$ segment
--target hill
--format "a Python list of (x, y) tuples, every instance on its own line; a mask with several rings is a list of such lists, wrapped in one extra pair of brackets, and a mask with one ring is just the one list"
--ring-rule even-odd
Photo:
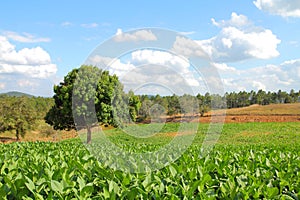
[(11, 96), (20, 97), (24, 96), (32, 98), (30, 97), (34, 97), (34, 96), (29, 94), (16, 91), (9, 91), (11, 92), (1, 93), (0, 96), (3, 95)]
[(300, 122), (300, 103), (293, 103), (289, 104), (277, 104), (263, 105), (265, 106), (259, 105), (252, 105), (247, 107), (228, 109), (217, 110), (210, 112), (206, 113), (205, 117), (200, 117), (200, 122), (207, 123), (211, 122), (211, 120), (218, 122), (232, 123), (255, 122)]
[[(219, 110), (214, 111), (213, 114), (218, 115), (223, 114), (230, 115), (284, 115), (282, 116), (291, 115), (299, 115), (300, 117), (300, 103), (291, 103), (289, 104), (279, 104), (261, 105), (257, 105), (257, 104), (246, 107), (229, 109)], [(211, 114), (212, 114), (212, 113), (208, 113)]]

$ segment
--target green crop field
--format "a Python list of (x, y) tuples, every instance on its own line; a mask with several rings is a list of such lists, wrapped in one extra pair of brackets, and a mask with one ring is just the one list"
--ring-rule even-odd
[[(6, 144), (1, 144), (0, 152), (0, 199), (300, 199), (300, 123), (258, 123), (224, 124), (223, 131), (217, 143), (209, 154), (202, 156), (202, 143), (209, 124), (200, 124), (192, 145), (174, 162), (161, 169), (146, 173), (130, 173), (112, 169), (108, 163), (98, 161), (85, 147), (79, 139), (73, 139), (55, 143), (47, 142), (25, 142)], [(104, 132), (107, 138), (125, 151), (139, 152), (154, 151), (169, 143), (178, 129), (178, 124), (169, 123), (163, 126), (158, 133), (149, 138), (136, 138), (116, 129), (107, 130)], [(156, 129), (159, 124), (140, 125), (141, 134), (145, 134), (147, 130)], [(98, 156), (105, 156), (103, 150)], [(183, 135), (178, 137), (184, 138), (187, 136)]]

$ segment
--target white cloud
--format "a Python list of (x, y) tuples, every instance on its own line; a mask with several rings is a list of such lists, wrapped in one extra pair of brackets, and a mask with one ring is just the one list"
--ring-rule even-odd
[(114, 34), (118, 36), (123, 34), (123, 33), (122, 29), (118, 28), (116, 34)]
[(136, 71), (134, 76), (135, 76), (143, 82), (147, 81), (148, 82), (158, 83), (164, 87), (169, 88), (176, 93), (183, 93), (188, 91), (192, 91), (191, 88), (200, 86), (200, 82), (198, 79), (197, 73), (190, 67), (189, 61), (184, 58), (178, 56), (168, 52), (146, 49), (148, 50), (140, 50), (132, 52), (131, 57), (131, 61), (139, 70)]
[(232, 41), (230, 39), (224, 38), (222, 40), (223, 45), (229, 49), (232, 47)]
[(287, 91), (298, 88), (300, 84), (300, 59), (287, 61), (278, 65), (270, 64), (248, 69), (238, 69), (225, 63), (210, 63), (217, 69), (220, 74), (222, 82), (215, 76), (208, 77), (195, 76), (196, 72), (191, 69), (188, 61), (168, 52), (151, 50), (148, 49), (135, 51), (131, 53), (131, 57), (115, 59), (105, 57), (95, 56), (92, 60), (96, 63), (105, 63), (105, 66), (110, 65), (110, 71), (118, 75), (126, 91), (130, 89), (137, 89), (139, 93), (149, 93), (152, 89), (153, 95), (156, 91), (166, 95), (166, 91), (182, 94), (193, 91), (196, 93), (205, 93), (207, 90), (206, 83), (213, 87), (211, 92), (216, 91), (221, 91), (220, 88), (224, 86), (225, 91), (249, 91), (262, 89), (268, 91), (276, 91), (280, 89)]
[(242, 15), (238, 15), (237, 13), (233, 12), (231, 15), (231, 19), (226, 21), (227, 20), (222, 20), (219, 22), (217, 22), (213, 17), (211, 20), (213, 24), (214, 25), (218, 27), (229, 27), (227, 26), (239, 27), (248, 26), (252, 24), (252, 22), (248, 20), (248, 18), (246, 16)]
[(275, 15), (279, 15), (283, 17), (300, 17), (300, 1), (298, 0), (255, 0), (257, 1), (253, 1), (254, 5), (259, 9), (270, 13), (271, 14)]
[(100, 68), (106, 68), (110, 63), (111, 61), (112, 63), (113, 58), (100, 56), (101, 55), (97, 55), (89, 57), (86, 64), (90, 65), (94, 65), (99, 67)]
[(132, 32), (127, 33), (123, 33), (121, 29), (117, 29), (117, 31), (114, 39), (115, 39), (116, 42), (140, 41), (153, 41), (157, 40), (157, 37), (153, 34), (151, 30), (139, 30)]
[(51, 41), (50, 38), (39, 38), (31, 34), (27, 33), (18, 34), (18, 33), (10, 31), (6, 31), (2, 34), (7, 38), (16, 41), (24, 43), (32, 43), (45, 42), (49, 42)]
[(187, 36), (188, 35), (192, 35), (196, 33), (195, 31), (189, 31), (185, 32), (179, 32), (179, 34)]
[(256, 91), (259, 90), (267, 91), (266, 90), (266, 86), (262, 83), (259, 81), (252, 81), (252, 87), (254, 87)]
[(96, 55), (89, 58), (86, 64), (93, 65), (98, 67), (101, 69), (108, 70), (112, 73), (115, 74), (120, 77), (132, 70), (135, 66), (129, 62), (125, 63), (121, 62), (120, 59), (115, 59), (108, 57), (104, 57), (97, 55)]
[(206, 40), (197, 41), (205, 52), (210, 56), (213, 61), (218, 62), (230, 62), (239, 61), (252, 58), (263, 59), (267, 59), (279, 56), (279, 52), (277, 50), (277, 46), (281, 41), (273, 34), (271, 30), (255, 26), (250, 22), (246, 16), (242, 15), (237, 15), (236, 13), (232, 13), (230, 20), (217, 22), (212, 18), (212, 23), (222, 29), (218, 35)]
[[(197, 85), (189, 68), (190, 66), (189, 62), (185, 59), (167, 52), (161, 51), (151, 50), (145, 49), (147, 50), (138, 50), (131, 53), (131, 58), (125, 63), (119, 59), (115, 59), (107, 57), (103, 57), (98, 55), (93, 56), (89, 58), (86, 64), (91, 64), (103, 69), (109, 69), (111, 72), (121, 76), (129, 72), (135, 68), (148, 64), (160, 66), (161, 68), (166, 67), (170, 67), (177, 73), (186, 76), (189, 80), (192, 85)], [(151, 73), (146, 72), (144, 75), (151, 76)], [(160, 72), (155, 72), (166, 76), (169, 74), (163, 74)]]
[(287, 73), (285, 77), (287, 78), (285, 79), (291, 79), (298, 82), (299, 84), (300, 80), (300, 59), (298, 59), (294, 60), (286, 61), (280, 65), (280, 67), (283, 71), (287, 71)]
[(73, 25), (74, 24), (68, 21), (64, 21), (66, 22), (62, 22), (61, 25), (61, 26), (65, 27), (69, 27)]
[(223, 80), (225, 91), (256, 90), (262, 89), (269, 91), (276, 91), (280, 89), (287, 91), (291, 89), (295, 89), (299, 88), (300, 82), (300, 59), (283, 62), (283, 63), (279, 65), (267, 65), (248, 69), (240, 70), (231, 70), (231, 73), (228, 73), (231, 67), (228, 68), (226, 64), (216, 64), (216, 65)]
[(240, 73), (236, 68), (229, 66), (225, 63), (212, 63), (213, 66), (217, 68), (220, 72), (225, 73), (231, 73), (231, 74), (233, 73), (238, 74)]
[(195, 79), (191, 79), (173, 70), (172, 66), (163, 66), (151, 64), (146, 64), (135, 68), (120, 78), (121, 82), (124, 84), (124, 88), (127, 92), (130, 88), (138, 94), (156, 94), (158, 93), (162, 95), (180, 94), (189, 93), (193, 93), (193, 85), (199, 85), (199, 82), (194, 83)]
[(176, 93), (182, 94), (189, 91), (194, 87), (199, 87), (200, 82), (196, 74), (190, 66), (189, 61), (168, 52), (146, 49), (142, 50), (138, 50), (130, 53), (130, 56), (123, 58), (115, 59), (106, 57), (102, 57), (98, 55), (90, 57), (86, 64), (92, 64), (104, 69), (108, 70), (112, 73), (116, 74), (124, 85), (124, 90), (143, 88), (138, 92), (145, 92), (147, 89), (141, 86), (147, 83), (147, 88), (150, 88), (149, 84), (152, 85), (151, 88), (155, 87), (165, 93), (165, 89), (168, 88)]
[(19, 65), (1, 64), (0, 62), (0, 73), (7, 74), (15, 74), (15, 73), (19, 74), (23, 74), (24, 76), (36, 78), (47, 78), (55, 74), (57, 70), (55, 64), (39, 65), (34, 66), (26, 65)]
[[(151, 50), (138, 50), (133, 52), (132, 53), (132, 63), (135, 65), (141, 65), (148, 64), (157, 65), (161, 66), (161, 68), (165, 67), (169, 67), (176, 73), (183, 77), (187, 83), (191, 86), (199, 86), (199, 83), (195, 78), (191, 71), (189, 61), (182, 57), (177, 56), (172, 54), (168, 52)], [(162, 73), (161, 72), (160, 76), (167, 75)]]
[(145, 49), (147, 50), (139, 50), (132, 52), (131, 57), (132, 55), (132, 61), (135, 63), (148, 63), (162, 65), (166, 65), (177, 66), (181, 67), (179, 69), (180, 71), (184, 70), (185, 71), (189, 66), (189, 62), (185, 59), (175, 55), (170, 54), (172, 53), (161, 51), (150, 50)]
[(57, 69), (56, 65), (52, 63), (51, 59), (48, 53), (40, 47), (30, 48), (24, 48), (18, 51), (16, 50), (14, 45), (9, 42), (6, 37), (0, 36), (0, 74), (21, 74), (28, 77), (45, 78), (55, 75)]
[(4, 89), (6, 85), (5, 83), (0, 83), (0, 89)]
[(87, 28), (95, 28), (99, 26), (97, 23), (90, 23), (88, 24), (81, 24), (82, 27)]
[(26, 80), (22, 79), (17, 81), (18, 86), (22, 87), (26, 87), (31, 86), (29, 87), (36, 86), (37, 86), (37, 82), (33, 82), (29, 80)]
[(225, 78), (227, 79), (222, 79), (222, 81), (224, 85), (225, 91), (244, 91), (248, 89), (246, 87), (244, 83), (244, 86), (243, 83), (244, 81), (241, 82), (239, 79), (233, 78)]
[(199, 42), (197, 41), (192, 40), (188, 38), (182, 37), (177, 36), (175, 41), (171, 50), (172, 51), (177, 54), (182, 56), (189, 57), (194, 56), (198, 56), (204, 58), (208, 58), (207, 52), (203, 48), (203, 46), (199, 45)]

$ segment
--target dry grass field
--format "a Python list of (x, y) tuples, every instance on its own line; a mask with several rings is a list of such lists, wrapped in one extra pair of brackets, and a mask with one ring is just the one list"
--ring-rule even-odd
[(209, 115), (214, 114), (218, 115), (223, 114), (226, 112), (226, 115), (299, 115), (300, 117), (300, 103), (294, 103), (290, 104), (272, 104), (263, 106), (259, 105), (252, 105), (248, 107), (238, 108), (229, 109), (223, 110), (219, 110), (215, 111), (212, 113), (208, 113)]

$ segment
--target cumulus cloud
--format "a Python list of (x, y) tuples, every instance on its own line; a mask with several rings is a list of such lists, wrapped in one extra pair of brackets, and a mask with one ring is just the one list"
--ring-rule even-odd
[(0, 74), (21, 74), (28, 77), (42, 78), (46, 78), (51, 76), (55, 74), (57, 70), (56, 65), (52, 63), (50, 56), (47, 52), (40, 47), (30, 48), (24, 48), (18, 51), (16, 50), (15, 46), (10, 43), (6, 37), (0, 35)]
[(151, 30), (139, 30), (132, 32), (127, 33), (123, 33), (122, 29), (117, 29), (116, 35), (114, 39), (115, 39), (116, 42), (124, 42), (133, 41), (131, 42), (140, 41), (156, 41), (157, 39), (157, 37), (153, 34)]
[[(284, 62), (278, 65), (271, 65), (271, 64), (248, 69), (240, 70), (234, 69), (233, 67), (229, 67), (225, 64), (217, 64), (217, 69), (226, 69), (225, 71), (219, 70), (220, 73), (223, 78), (224, 87), (226, 91), (254, 90), (258, 90), (260, 89), (270, 91), (276, 91), (280, 89), (288, 91), (291, 89), (297, 89), (300, 84), (300, 59), (296, 60), (292, 60)], [(232, 72), (229, 74), (225, 72), (231, 71)]]
[(213, 24), (214, 25), (218, 27), (227, 27), (229, 26), (238, 27), (248, 26), (253, 23), (250, 21), (249, 20), (246, 16), (242, 15), (238, 15), (237, 13), (233, 12), (231, 15), (231, 19), (229, 20), (222, 20), (218, 22), (213, 18), (211, 20)]
[[(118, 75), (126, 91), (130, 89), (136, 90), (137, 93), (148, 93), (156, 91), (166, 95), (173, 92), (178, 94), (182, 94), (190, 92), (194, 93), (205, 93), (207, 90), (206, 85), (209, 84), (215, 87), (224, 87), (226, 91), (258, 90), (261, 89), (269, 91), (276, 91), (280, 89), (287, 91), (298, 88), (300, 84), (300, 59), (287, 61), (277, 65), (271, 64), (256, 67), (247, 69), (238, 69), (225, 63), (210, 63), (219, 71), (222, 82), (215, 76), (208, 77), (195, 76), (196, 72), (191, 68), (189, 62), (183, 58), (168, 52), (146, 49), (132, 52), (126, 59), (122, 58), (115, 59), (106, 57), (95, 56), (91, 58), (89, 64), (104, 63), (103, 66), (109, 66), (110, 72)], [(214, 89), (219, 92), (220, 89)]]
[(92, 64), (104, 69), (108, 70), (112, 73), (118, 75), (120, 80), (124, 85), (124, 89), (127, 91), (131, 89), (135, 90), (138, 88), (143, 88), (138, 91), (140, 93), (146, 93), (149, 88), (157, 88), (154, 90), (159, 90), (165, 94), (166, 90), (172, 91), (179, 94), (191, 91), (191, 88), (195, 87), (199, 87), (201, 81), (198, 78), (195, 74), (197, 74), (191, 67), (188, 60), (168, 52), (148, 49), (133, 51), (128, 56), (115, 59), (96, 55), (89, 58), (86, 64)]
[[(151, 50), (140, 50), (132, 52), (132, 63), (136, 65), (141, 65), (149, 63), (150, 64), (154, 65), (158, 65), (161, 67), (159, 68), (167, 67), (171, 67), (172, 70), (176, 73), (181, 75), (190, 86), (199, 86), (199, 83), (195, 78), (191, 70), (189, 61), (182, 57), (177, 56), (172, 54), (168, 52)], [(167, 76), (167, 74), (161, 73), (160, 72), (160, 76), (164, 76), (163, 75)], [(174, 80), (176, 79), (171, 79)]]
[(131, 57), (132, 55), (132, 61), (136, 63), (147, 63), (163, 65), (179, 66), (181, 70), (179, 71), (186, 70), (189, 66), (189, 62), (185, 59), (176, 55), (174, 55), (168, 52), (162, 51), (151, 50), (146, 49), (144, 50), (139, 50), (132, 52)]
[(98, 55), (96, 55), (91, 57), (87, 60), (86, 64), (93, 65), (98, 67), (101, 69), (108, 70), (112, 73), (115, 74), (120, 77), (132, 70), (135, 66), (129, 62), (125, 63), (124, 63), (120, 61), (122, 60), (113, 58), (100, 56)]
[(255, 0), (257, 1), (253, 1), (254, 5), (259, 9), (267, 12), (274, 15), (279, 15), (283, 17), (300, 17), (300, 1), (298, 0)]
[(230, 73), (239, 74), (239, 70), (238, 70), (234, 67), (229, 66), (225, 63), (212, 63), (212, 66), (216, 67), (218, 70), (219, 71), (223, 73)]
[(255, 89), (256, 87), (256, 90), (261, 90), (266, 91), (266, 85), (264, 84), (259, 81), (252, 81), (252, 85)]
[(172, 48), (172, 49), (170, 50), (179, 55), (184, 56), (188, 58), (192, 56), (197, 56), (205, 58), (205, 57), (208, 58), (207, 52), (203, 49), (203, 46), (199, 45), (199, 42), (197, 41), (192, 40), (188, 38), (184, 37), (177, 36)]
[(31, 34), (27, 33), (18, 34), (18, 33), (10, 31), (6, 31), (2, 34), (7, 38), (16, 41), (24, 43), (30, 43), (45, 42), (49, 42), (51, 41), (50, 38), (45, 38), (37, 37)]
[(273, 34), (271, 30), (258, 27), (254, 26), (251, 21), (249, 21), (247, 17), (243, 15), (239, 15), (232, 12), (231, 19), (227, 21), (223, 20), (219, 22), (212, 18), (212, 23), (217, 26), (221, 28), (221, 30), (219, 34), (209, 39), (205, 40), (197, 41), (205, 52), (210, 56), (213, 61), (218, 62), (232, 62), (244, 60), (252, 58), (263, 59), (267, 59), (279, 56), (279, 53), (277, 49), (277, 45), (281, 42), (277, 37), (277, 36)]

